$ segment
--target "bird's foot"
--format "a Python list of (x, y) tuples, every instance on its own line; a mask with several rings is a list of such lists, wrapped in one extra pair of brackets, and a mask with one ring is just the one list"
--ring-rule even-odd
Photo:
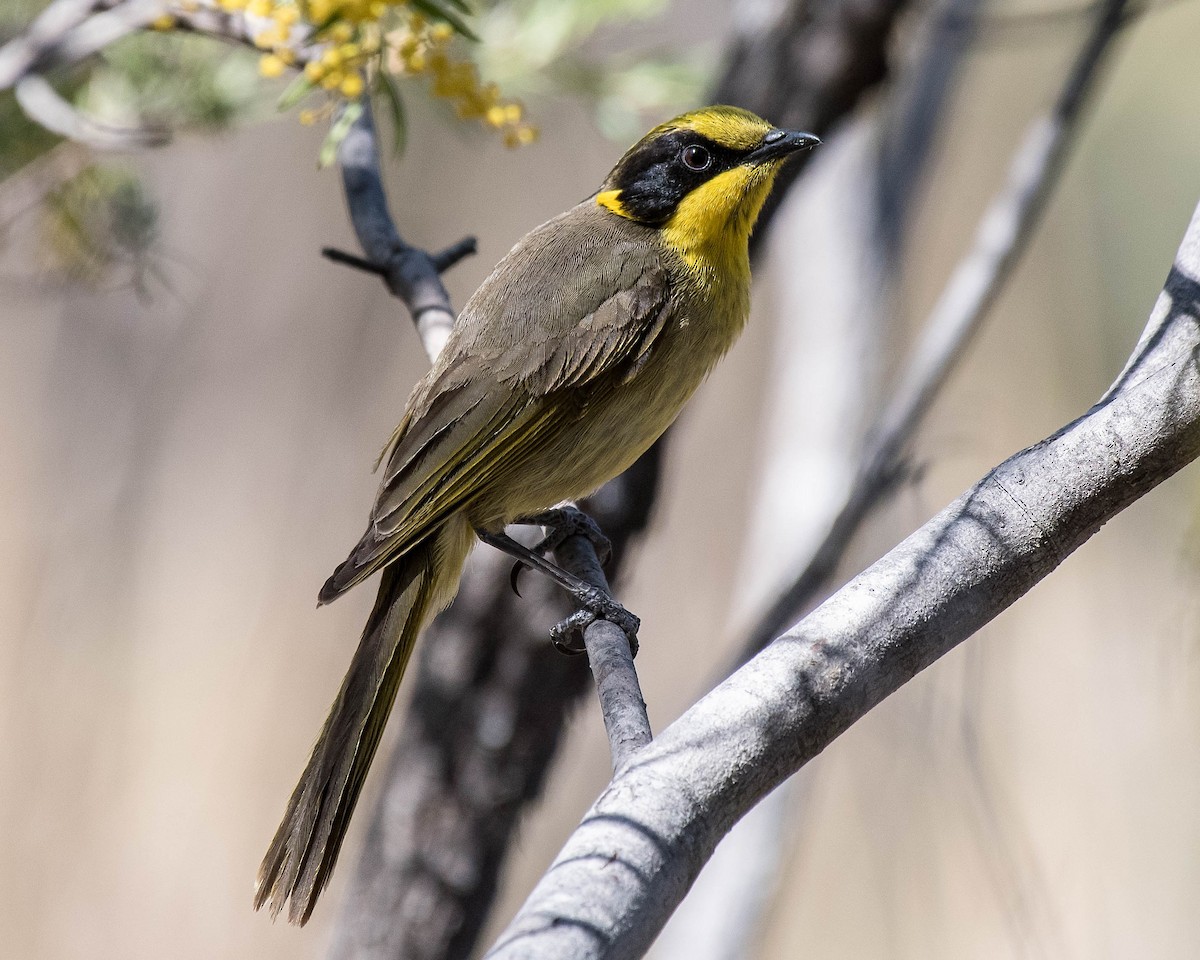
[[(566, 590), (582, 608), (555, 626), (551, 632), (556, 648), (567, 653), (584, 653), (583, 633), (592, 622), (603, 620), (611, 622), (624, 632), (628, 638), (632, 655), (637, 653), (637, 636), (640, 620), (617, 602), (604, 587), (596, 585), (546, 559), (539, 552), (516, 541), (503, 532), (494, 532), (479, 528), (475, 534), (484, 542), (518, 560), (513, 575), (513, 586), (516, 590), (515, 578), (522, 566), (528, 566), (546, 575)], [(599, 582), (604, 583), (602, 570), (594, 570)]]
[(520, 519), (518, 523), (543, 526), (547, 532), (543, 539), (531, 549), (542, 554), (551, 552), (571, 536), (582, 536), (592, 543), (601, 566), (606, 566), (612, 555), (612, 544), (592, 518), (572, 503), (566, 503), (546, 511)]
[[(545, 511), (518, 519), (516, 523), (523, 525), (534, 525), (546, 528), (546, 534), (538, 543), (529, 548), (532, 552), (544, 557), (560, 546), (564, 541), (573, 536), (583, 536), (592, 544), (602, 567), (606, 566), (612, 555), (612, 544), (592, 518), (572, 503), (566, 503)], [(514, 564), (510, 574), (510, 584), (519, 597), (519, 576), (527, 564), (518, 559)]]
[(640, 626), (640, 619), (628, 611), (607, 593), (592, 585), (571, 592), (581, 608), (551, 628), (551, 637), (555, 647), (564, 654), (577, 655), (586, 652), (583, 636), (587, 628), (599, 619), (611, 622), (625, 633), (629, 641), (631, 655), (636, 656), (639, 648), (637, 633)]

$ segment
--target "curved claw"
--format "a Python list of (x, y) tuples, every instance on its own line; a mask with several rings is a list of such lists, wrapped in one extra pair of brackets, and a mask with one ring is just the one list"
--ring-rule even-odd
[(565, 655), (576, 656), (586, 653), (586, 647), (583, 640), (583, 634), (587, 627), (597, 619), (589, 610), (578, 610), (552, 627), (550, 632), (552, 641), (556, 649)]
[(519, 579), (521, 574), (526, 568), (526, 564), (518, 560), (513, 564), (509, 578), (511, 588), (516, 596), (521, 597), (522, 595), (519, 588)]

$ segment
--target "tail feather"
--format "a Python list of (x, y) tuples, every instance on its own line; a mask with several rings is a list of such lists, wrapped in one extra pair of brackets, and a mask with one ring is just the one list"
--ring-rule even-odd
[(305, 924), (333, 869), (353, 811), (417, 637), (427, 617), (450, 596), (461, 570), (463, 552), (441, 542), (446, 532), (444, 528), (385, 569), (376, 601), (349, 669), (259, 871), (254, 901), (256, 910), (267, 904), (275, 917), (287, 906), (290, 921)]

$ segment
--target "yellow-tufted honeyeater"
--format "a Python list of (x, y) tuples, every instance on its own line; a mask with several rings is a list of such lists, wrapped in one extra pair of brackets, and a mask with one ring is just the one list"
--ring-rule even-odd
[(255, 903), (278, 913), (290, 899), (289, 919), (307, 921), (330, 874), (418, 632), (455, 594), (466, 556), (477, 538), (564, 501), (585, 496), (632, 464), (667, 428), (695, 389), (739, 335), (748, 317), (750, 285), (748, 238), (776, 174), (787, 155), (819, 142), (810, 134), (778, 129), (741, 108), (715, 106), (688, 113), (654, 129), (624, 154), (595, 195), (526, 235), (498, 265), (467, 303), (438, 359), (410, 395), (405, 413), (382, 455), (383, 477), (366, 534), (321, 589), (320, 602), (329, 602), (379, 569), (383, 571), (378, 596), (350, 667), (259, 873)]

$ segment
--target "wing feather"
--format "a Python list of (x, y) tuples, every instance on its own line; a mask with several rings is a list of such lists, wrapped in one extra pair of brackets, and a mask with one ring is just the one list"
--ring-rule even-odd
[(562, 430), (586, 401), (587, 389), (611, 373), (619, 381), (634, 375), (669, 317), (667, 273), (641, 226), (616, 218), (587, 201), (525, 237), (493, 272), (468, 303), (435, 366), (414, 391), (403, 419), (380, 458), (387, 461), (368, 531), (322, 589), (321, 602), (331, 600), (419, 542), (450, 515), (466, 507), (506, 466), (523, 460)]

